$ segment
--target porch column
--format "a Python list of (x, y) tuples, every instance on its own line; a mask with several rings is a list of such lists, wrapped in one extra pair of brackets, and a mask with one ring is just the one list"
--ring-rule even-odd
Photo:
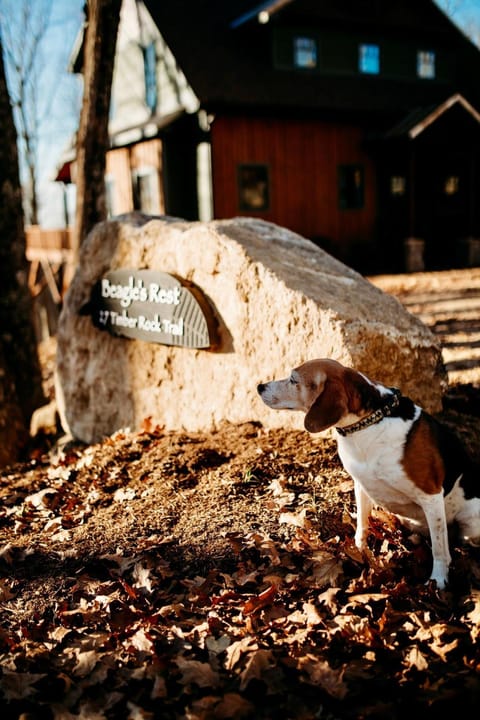
[(408, 221), (409, 237), (415, 237), (416, 224), (415, 221), (415, 214), (416, 210), (415, 205), (415, 167), (416, 163), (415, 152), (413, 144), (409, 142), (409, 151), (408, 172), (409, 174), (407, 179), (409, 192), (408, 205), (408, 209), (409, 217)]

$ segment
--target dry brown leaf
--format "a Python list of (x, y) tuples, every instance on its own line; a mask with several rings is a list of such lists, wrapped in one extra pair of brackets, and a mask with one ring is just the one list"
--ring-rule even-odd
[(324, 620), (320, 614), (316, 606), (311, 603), (304, 603), (302, 608), (306, 619), (307, 626), (313, 626), (325, 623)]
[(326, 552), (317, 552), (313, 555), (315, 559), (311, 571), (311, 579), (314, 586), (319, 589), (327, 585), (334, 585), (338, 584), (338, 580), (343, 571), (343, 563), (331, 554)]
[(12, 599), (15, 597), (15, 593), (12, 590), (12, 581), (6, 578), (0, 578), (0, 602), (4, 602)]
[(255, 640), (251, 636), (247, 636), (239, 640), (234, 642), (226, 649), (226, 655), (225, 668), (228, 670), (232, 670), (235, 666), (245, 654), (257, 649), (259, 648)]
[(230, 646), (231, 642), (231, 638), (227, 635), (221, 635), (220, 637), (216, 638), (212, 636), (208, 636), (205, 641), (205, 644), (208, 650), (215, 655), (217, 655), (223, 652)]
[(135, 580), (134, 587), (145, 589), (148, 593), (152, 593), (152, 583), (151, 572), (150, 568), (139, 562), (136, 562), (134, 566), (132, 573), (133, 577)]
[[(412, 639), (427, 642), (429, 649), (440, 657), (443, 661), (447, 662), (447, 656), (450, 652), (458, 647), (459, 643), (459, 629), (444, 623), (432, 623), (426, 624), (419, 628)], [(444, 639), (452, 635), (455, 635), (454, 639), (449, 642)]]
[(240, 695), (235, 693), (226, 693), (220, 702), (215, 707), (211, 717), (215, 720), (226, 720), (230, 719), (235, 720), (239, 720), (242, 718), (252, 718), (255, 714), (255, 709), (251, 702), (244, 698)]
[(326, 589), (326, 590), (319, 594), (318, 599), (319, 603), (325, 605), (331, 612), (336, 613), (338, 610), (338, 606), (337, 595), (341, 589), (338, 587), (331, 587)]
[(348, 604), (355, 605), (355, 604), (364, 605), (374, 602), (389, 598), (389, 593), (377, 593), (373, 592), (371, 593), (358, 593), (350, 595), (348, 599)]
[(36, 508), (45, 507), (49, 507), (50, 503), (49, 500), (49, 496), (53, 496), (57, 494), (58, 491), (57, 488), (52, 487), (48, 487), (26, 497), (24, 502)]
[(7, 701), (20, 700), (30, 697), (34, 692), (34, 684), (46, 676), (46, 673), (13, 672), (4, 668), (0, 682), (0, 688), (4, 697)]
[(370, 645), (373, 638), (373, 633), (368, 617), (360, 617), (357, 615), (349, 613), (335, 615), (334, 621), (335, 625), (341, 630), (344, 635), (349, 636), (359, 642), (363, 642)]
[(79, 713), (74, 716), (76, 720), (107, 720), (107, 715), (101, 710), (96, 707), (94, 702), (88, 700), (80, 704)]
[(73, 669), (74, 674), (80, 677), (84, 677), (90, 673), (95, 667), (99, 659), (98, 653), (94, 650), (88, 650), (86, 651), (81, 651), (76, 653), (77, 661)]
[(414, 667), (420, 671), (424, 671), (428, 669), (428, 662), (424, 655), (417, 646), (413, 646), (408, 649), (405, 655), (404, 662), (408, 667)]
[(277, 589), (275, 585), (272, 585), (264, 591), (258, 595), (250, 598), (246, 601), (244, 605), (243, 610), (244, 615), (248, 615), (253, 613), (259, 610), (272, 603), (277, 593)]
[(134, 703), (130, 701), (127, 704), (128, 711), (128, 715), (126, 720), (152, 720), (155, 718), (155, 714), (142, 708)]
[(311, 527), (311, 521), (307, 517), (307, 508), (303, 508), (302, 510), (295, 512), (286, 512), (280, 513), (279, 518), (279, 524), (289, 524), (300, 528), (307, 529)]
[(201, 687), (217, 687), (220, 683), (219, 675), (208, 663), (187, 659), (179, 655), (175, 661), (182, 674), (182, 683), (186, 685), (195, 684)]
[(470, 631), (473, 641), (476, 642), (480, 639), (480, 590), (473, 590), (467, 599), (467, 602), (473, 603), (473, 608), (467, 613), (466, 618), (468, 619), (470, 626)]
[(167, 696), (168, 692), (165, 680), (163, 676), (156, 674), (154, 680), (153, 688), (149, 696), (153, 699), (164, 698)]
[(138, 650), (144, 652), (151, 653), (154, 649), (154, 645), (151, 638), (147, 635), (144, 628), (140, 627), (135, 633), (125, 640), (125, 644), (128, 648), (128, 646), (132, 646)]
[(9, 542), (3, 546), (0, 550), (0, 559), (7, 564), (11, 565), (13, 561), (14, 550), (15, 550), (14, 546)]
[(312, 655), (308, 654), (298, 660), (298, 668), (307, 674), (310, 682), (323, 688), (328, 694), (337, 699), (342, 699), (347, 695), (348, 689), (343, 679), (345, 668), (336, 669), (332, 669), (327, 662), (319, 659)]
[(273, 653), (271, 650), (257, 649), (249, 654), (246, 665), (240, 676), (241, 680), (240, 685), (240, 690), (245, 690), (249, 682), (254, 679), (261, 680), (264, 672), (275, 665)]

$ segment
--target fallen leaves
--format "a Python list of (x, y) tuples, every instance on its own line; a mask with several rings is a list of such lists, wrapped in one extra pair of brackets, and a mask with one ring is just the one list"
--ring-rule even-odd
[[(371, 550), (361, 554), (353, 543), (351, 488), (328, 442), (323, 453), (305, 451), (298, 474), (292, 474), (298, 446), (274, 456), (267, 451), (273, 437), (266, 437), (261, 454), (254, 447), (249, 462), (233, 462), (227, 475), (225, 454), (196, 437), (182, 436), (177, 443), (147, 423), (142, 434), (119, 433), (101, 444), (59, 457), (56, 464), (4, 478), (3, 506), (0, 512), (0, 695), (8, 718), (29, 715), (64, 720), (119, 718), (197, 720), (286, 717), (292, 720), (382, 718), (399, 718), (410, 712), (426, 714), (443, 700), (473, 709), (480, 693), (478, 556), (456, 553), (461, 568), (470, 567), (469, 576), (443, 595), (424, 583), (428, 573), (428, 546), (411, 539), (390, 516), (377, 515), (372, 521)], [(204, 505), (209, 522), (225, 513), (218, 538), (202, 529)], [(211, 541), (196, 555), (191, 545), (202, 531)], [(328, 475), (339, 492), (327, 495)], [(190, 519), (189, 536), (178, 533)], [(241, 505), (243, 513), (236, 524), (235, 508)]]

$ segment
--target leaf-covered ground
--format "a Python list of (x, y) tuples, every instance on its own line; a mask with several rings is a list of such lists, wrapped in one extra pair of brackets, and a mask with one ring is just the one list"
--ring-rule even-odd
[[(428, 580), (431, 564), (429, 542), (406, 532), (391, 516), (378, 511), (371, 523), (370, 552), (361, 556), (353, 542), (355, 515), (351, 480), (340, 464), (333, 440), (301, 432), (267, 431), (255, 423), (225, 427), (212, 434), (166, 433), (146, 422), (141, 433), (119, 432), (95, 446), (50, 446), (54, 438), (38, 436), (26, 461), (0, 472), (0, 705), (2, 720), (42, 718), (215, 720), (242, 718), (291, 720), (431, 717), (450, 712), (477, 714), (480, 701), (480, 551), (454, 545), (450, 586), (441, 594)], [(439, 333), (455, 374), (442, 418), (461, 433), (473, 454), (480, 455), (480, 393), (475, 375), (475, 319), (463, 317), (462, 338), (452, 339), (453, 325), (460, 322), (458, 307), (450, 318), (429, 306), (430, 324)], [(396, 294), (414, 301), (414, 289), (395, 285)], [(460, 295), (473, 299), (470, 274)], [(470, 374), (462, 385), (461, 363)], [(424, 302), (416, 311), (428, 312)]]

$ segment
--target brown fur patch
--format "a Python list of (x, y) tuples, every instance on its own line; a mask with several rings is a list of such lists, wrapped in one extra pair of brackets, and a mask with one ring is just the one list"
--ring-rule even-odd
[(433, 429), (425, 416), (421, 415), (419, 419), (413, 426), (407, 438), (404, 455), (403, 465), (409, 477), (419, 489), (428, 494), (434, 494), (441, 492), (445, 474), (445, 467), (440, 450), (438, 447)]

